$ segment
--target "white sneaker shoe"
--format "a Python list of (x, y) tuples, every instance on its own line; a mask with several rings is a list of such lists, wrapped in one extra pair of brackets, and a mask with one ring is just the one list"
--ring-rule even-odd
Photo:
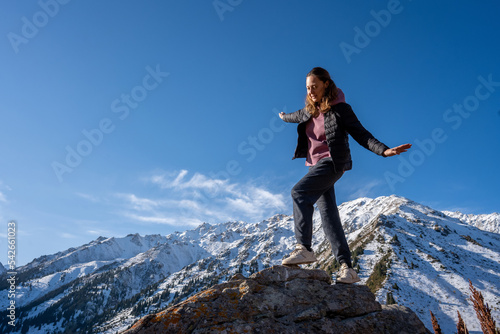
[(341, 267), (340, 268), (339, 273), (336, 280), (336, 283), (352, 284), (360, 281), (360, 279), (358, 275), (354, 269), (348, 267), (346, 263), (342, 263)]
[(286, 258), (282, 260), (282, 264), (285, 265), (291, 265), (306, 264), (316, 262), (317, 260), (313, 251), (308, 251), (306, 247), (304, 245), (298, 244), (297, 244), (294, 251)]

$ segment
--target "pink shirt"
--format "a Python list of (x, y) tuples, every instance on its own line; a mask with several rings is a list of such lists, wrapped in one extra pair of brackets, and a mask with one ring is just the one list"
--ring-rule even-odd
[(326, 140), (326, 137), (324, 127), (324, 114), (321, 112), (317, 118), (312, 117), (306, 124), (306, 132), (308, 139), (308, 152), (306, 160), (306, 166), (314, 166), (317, 162), (323, 158), (331, 156), (330, 154)]
[[(306, 134), (308, 138), (308, 152), (306, 160), (306, 166), (313, 166), (319, 161), (324, 158), (331, 156), (329, 150), (326, 140), (324, 125), (324, 114), (321, 112), (317, 118), (312, 117), (306, 124)], [(338, 95), (337, 99), (332, 102), (331, 105), (337, 104), (345, 101), (345, 97), (342, 91), (338, 87)]]

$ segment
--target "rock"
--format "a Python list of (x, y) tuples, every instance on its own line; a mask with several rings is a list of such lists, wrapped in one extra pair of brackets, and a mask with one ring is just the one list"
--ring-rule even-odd
[(216, 285), (187, 299), (183, 302), (173, 306), (157, 314), (146, 316), (122, 334), (185, 333), (333, 333), (362, 333), (407, 334), (430, 333), (418, 318), (415, 313), (408, 308), (396, 305), (382, 306), (376, 301), (373, 293), (364, 285), (331, 285), (331, 277), (324, 270), (308, 270), (294, 267), (274, 266), (254, 274), (247, 279), (242, 275), (234, 275), (230, 281)]

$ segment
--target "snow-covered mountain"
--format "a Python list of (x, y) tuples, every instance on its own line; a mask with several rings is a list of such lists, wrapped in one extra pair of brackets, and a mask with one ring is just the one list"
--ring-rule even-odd
[(443, 213), (451, 217), (456, 218), (468, 224), (476, 227), (479, 229), (487, 231), (496, 233), (500, 233), (500, 213), (485, 214), (477, 215), (469, 214), (465, 214), (458, 212), (443, 211)]
[[(142, 316), (161, 310), (217, 283), (227, 280), (237, 272), (247, 276), (266, 267), (278, 264), (294, 248), (293, 216), (277, 215), (259, 223), (227, 222), (216, 225), (202, 224), (195, 229), (166, 236), (154, 235), (147, 236), (129, 235), (123, 238), (99, 238), (88, 244), (48, 256), (43, 256), (18, 269), (17, 310), (17, 322), (14, 328), (5, 322), (0, 324), (0, 332), (33, 333), (74, 333), (78, 329), (82, 332), (115, 333), (128, 327)], [(500, 234), (491, 232), (499, 221), (478, 216), (443, 213), (401, 197), (390, 196), (373, 199), (363, 198), (341, 204), (339, 210), (362, 282), (375, 291), (378, 301), (384, 304), (389, 293), (393, 295), (396, 302), (415, 311), (427, 327), (431, 328), (429, 309), (436, 315), (444, 333), (454, 333), (458, 309), (472, 333), (481, 329), (469, 301), (468, 279), (481, 292), (493, 311), (493, 317), (500, 320)], [(308, 267), (319, 267), (334, 275), (336, 266), (321, 228), (319, 216), (315, 215), (314, 249), (320, 261)], [(9, 301), (5, 290), (0, 295), (0, 309), (5, 310)], [(8, 289), (6, 280), (0, 276), (0, 290)]]
[(6, 267), (4, 267), (4, 266), (0, 261), (0, 276), (5, 274), (7, 271)]

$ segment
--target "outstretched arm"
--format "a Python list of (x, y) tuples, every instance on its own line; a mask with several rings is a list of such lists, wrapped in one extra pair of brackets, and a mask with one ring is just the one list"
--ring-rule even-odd
[(388, 157), (400, 154), (407, 151), (413, 145), (409, 144), (405, 144), (392, 148), (390, 148), (373, 137), (373, 135), (364, 128), (359, 121), (349, 105), (345, 105), (338, 108), (338, 112), (342, 115), (342, 122), (351, 136), (361, 145), (375, 153), (384, 157)]
[(286, 122), (293, 123), (299, 123), (304, 120), (304, 115), (302, 111), (303, 110), (298, 110), (292, 113), (288, 114), (287, 114), (283, 112), (279, 113), (279, 117)]
[(345, 104), (340, 104), (334, 109), (338, 114), (340, 123), (351, 136), (362, 146), (378, 155), (382, 156), (385, 151), (390, 149), (389, 147), (376, 139), (370, 132), (365, 129), (356, 116), (353, 111), (350, 105), (343, 103)]
[(408, 143), (392, 148), (388, 149), (383, 152), (383, 156), (386, 157), (388, 157), (401, 154), (402, 153), (407, 151), (412, 145)]

